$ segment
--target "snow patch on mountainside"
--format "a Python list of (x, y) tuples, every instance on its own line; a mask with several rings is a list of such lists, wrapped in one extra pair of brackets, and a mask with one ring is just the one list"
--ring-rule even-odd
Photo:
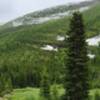
[(46, 45), (43, 47), (41, 47), (42, 50), (49, 51), (58, 51), (58, 48), (56, 48), (50, 45)]
[[(89, 46), (99, 46), (100, 42), (100, 35), (93, 37), (86, 40), (86, 42), (87, 42)], [(58, 41), (64, 41), (65, 39), (65, 37), (63, 36), (58, 35), (56, 39)], [(68, 38), (67, 34), (66, 37), (67, 38)]]
[(24, 24), (21, 22), (13, 21), (12, 23), (14, 27), (16, 27)]
[(57, 41), (64, 41), (65, 39), (65, 37), (63, 36), (58, 35), (57, 37)]
[(88, 45), (93, 46), (99, 46), (100, 42), (100, 35), (87, 39), (87, 41)]
[(70, 36), (67, 35), (65, 36), (58, 35), (56, 39), (58, 41), (63, 41)]
[(79, 11), (82, 12), (87, 10), (91, 8), (89, 7), (82, 7), (84, 8), (80, 8)]
[(87, 55), (90, 59), (94, 59), (95, 57), (95, 55), (93, 54), (89, 54)]
[[(86, 42), (87, 42), (89, 46), (99, 46), (100, 40), (100, 35), (93, 37), (86, 40)], [(57, 53), (58, 49), (59, 48), (55, 47), (51, 46), (53, 45), (44, 45), (44, 46), (39, 49), (41, 49), (47, 51), (56, 51)], [(57, 41), (63, 41), (70, 36), (67, 35), (65, 36), (58, 35), (56, 38)], [(94, 59), (95, 58), (95, 54), (88, 53), (90, 54), (86, 55), (91, 59)]]

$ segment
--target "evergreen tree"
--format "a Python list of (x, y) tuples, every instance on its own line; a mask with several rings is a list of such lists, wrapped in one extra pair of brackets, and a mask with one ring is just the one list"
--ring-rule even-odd
[(85, 38), (85, 32), (84, 28), (83, 19), (81, 13), (77, 12), (73, 13), (73, 16), (70, 21), (70, 28), (68, 34), (69, 32), (69, 37), (66, 41), (66, 43), (68, 47), (67, 55), (66, 60), (66, 72), (65, 87), (66, 91), (65, 93), (64, 100), (87, 100), (88, 98), (88, 90), (89, 86), (88, 81), (88, 68), (87, 63), (88, 59), (87, 54), (87, 46)]
[(46, 70), (44, 70), (43, 73), (41, 83), (41, 88), (40, 93), (41, 91), (41, 96), (42, 96), (44, 100), (50, 100), (51, 96), (50, 95), (50, 83), (48, 74)]

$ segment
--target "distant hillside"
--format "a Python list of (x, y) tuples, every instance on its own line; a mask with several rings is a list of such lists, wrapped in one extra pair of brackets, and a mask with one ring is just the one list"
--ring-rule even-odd
[(23, 25), (38, 24), (48, 21), (48, 20), (57, 19), (68, 15), (68, 12), (73, 10), (82, 8), (87, 7), (93, 4), (94, 2), (95, 4), (94, 0), (92, 1), (87, 1), (89, 0), (86, 1), (81, 3), (75, 4), (70, 4), (66, 5), (68, 4), (64, 5), (51, 8), (45, 9), (41, 11), (34, 12), (23, 16), (9, 22), (4, 25), (4, 27), (15, 27)]

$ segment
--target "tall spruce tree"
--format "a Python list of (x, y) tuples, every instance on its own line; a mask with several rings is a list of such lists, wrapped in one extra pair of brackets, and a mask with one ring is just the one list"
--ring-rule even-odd
[(85, 38), (85, 32), (84, 28), (83, 19), (81, 13), (77, 12), (74, 12), (72, 17), (70, 21), (70, 25), (68, 33), (69, 34), (69, 38), (66, 41), (66, 43), (68, 47), (67, 55), (66, 60), (66, 72), (65, 87), (66, 91), (65, 93), (64, 100), (88, 100), (88, 91), (89, 87), (88, 80), (88, 68), (87, 63), (88, 59), (87, 54), (87, 46)]

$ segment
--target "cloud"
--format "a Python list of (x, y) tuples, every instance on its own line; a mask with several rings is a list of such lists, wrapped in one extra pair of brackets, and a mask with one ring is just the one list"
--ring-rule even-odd
[(27, 13), (42, 9), (50, 7), (57, 5), (63, 4), (71, 2), (76, 2), (85, 1), (87, 0), (0, 0), (0, 21), (7, 21), (22, 15), (24, 14), (28, 14)]
[(12, 0), (0, 0), (0, 13), (3, 13), (1, 14), (6, 13), (12, 12), (13, 8)]
[(14, 14), (13, 11), (13, 4), (12, 0), (0, 0), (0, 22), (4, 22), (9, 20), (13, 15)]

